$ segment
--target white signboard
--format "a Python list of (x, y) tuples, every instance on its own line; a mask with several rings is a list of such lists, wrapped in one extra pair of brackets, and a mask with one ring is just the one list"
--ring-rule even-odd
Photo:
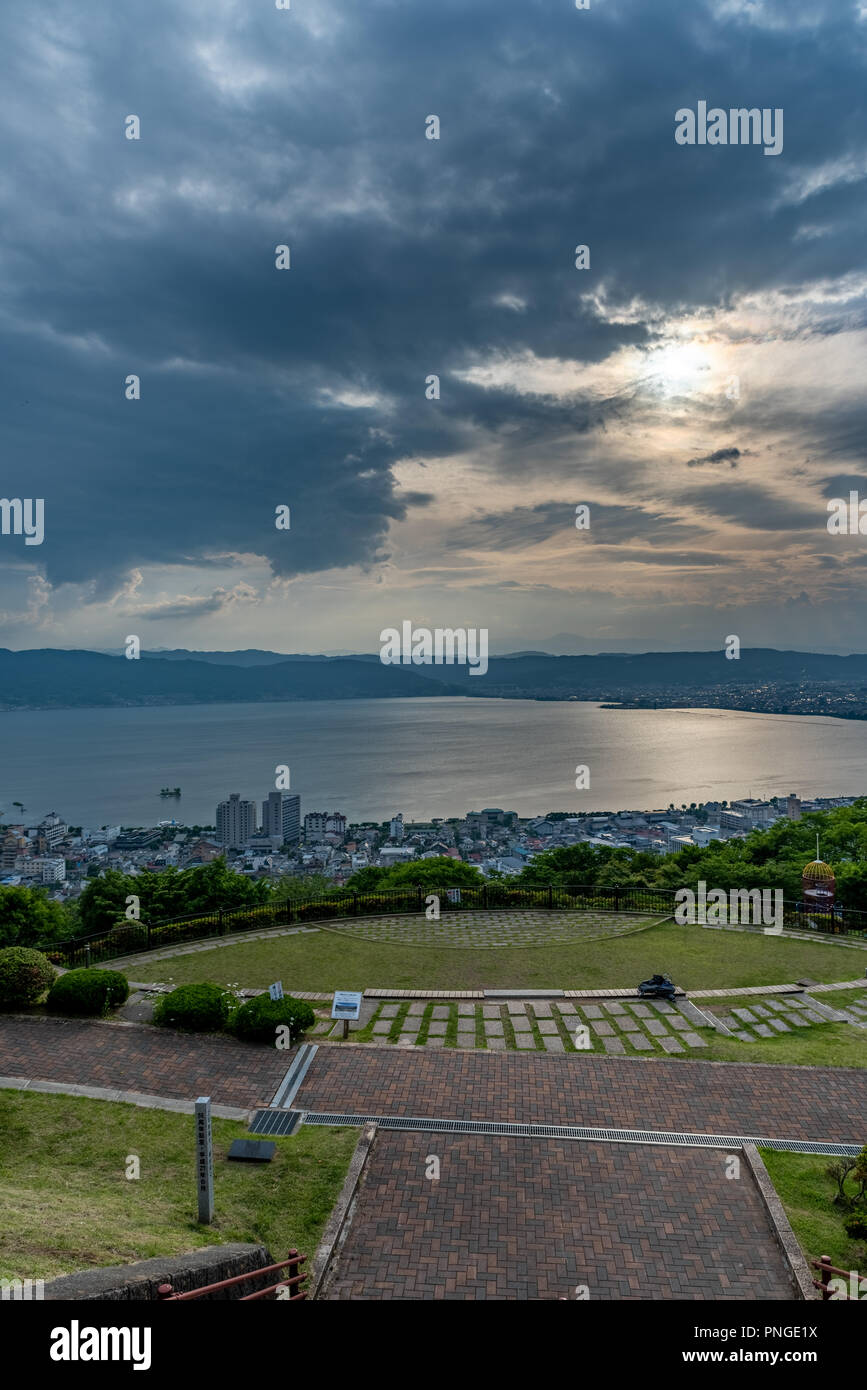
[(461, 901), (461, 890), (458, 888), (447, 889), (447, 896), (449, 901), (454, 904), (459, 904)]
[(363, 994), (359, 992), (335, 991), (334, 996), (331, 1017), (336, 1019), (355, 1020), (359, 1019)]
[(269, 995), (272, 1001), (277, 1001), (283, 998), (283, 991), (282, 982), (278, 981), (269, 986)]

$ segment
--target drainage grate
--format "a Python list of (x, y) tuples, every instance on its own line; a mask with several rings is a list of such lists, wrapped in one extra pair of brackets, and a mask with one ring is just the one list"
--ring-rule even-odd
[(487, 1135), (652, 1144), (686, 1147), (735, 1149), (750, 1143), (774, 1150), (833, 1156), (856, 1156), (861, 1150), (861, 1145), (780, 1139), (747, 1135), (719, 1135), (530, 1123), (458, 1120), (439, 1118), (398, 1117), (367, 1114), (344, 1114), (324, 1112), (305, 1112), (303, 1122), (310, 1125), (359, 1127), (366, 1123), (374, 1123), (384, 1130), (425, 1132), (430, 1131), (460, 1134)]
[(302, 1083), (318, 1049), (317, 1044), (305, 1043), (300, 1046), (292, 1063), (271, 1100), (271, 1106), (286, 1108), (290, 1106)]
[(284, 1136), (292, 1134), (302, 1116), (302, 1112), (294, 1110), (265, 1109), (257, 1111), (249, 1128), (250, 1133)]

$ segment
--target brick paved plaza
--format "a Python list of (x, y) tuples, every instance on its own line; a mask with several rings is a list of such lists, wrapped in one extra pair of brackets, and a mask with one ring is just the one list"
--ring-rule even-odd
[[(574, 1299), (577, 1286), (585, 1285), (590, 1299), (787, 1299), (794, 1296), (788, 1273), (746, 1163), (738, 1180), (727, 1180), (723, 1150), (675, 1150), (641, 1145), (549, 1142), (534, 1139), (378, 1132), (348, 1234), (324, 1294), (334, 1300), (429, 1299)], [(440, 1158), (440, 1180), (425, 1178), (428, 1157)]]
[(321, 1047), (294, 1102), (297, 1108), (325, 1112), (551, 1123), (719, 1134), (749, 1134), (765, 1137), (863, 1144), (867, 1125), (867, 1070), (655, 1059), (648, 1061), (576, 1054), (559, 1056), (450, 1050), (405, 1052), (394, 1047)]

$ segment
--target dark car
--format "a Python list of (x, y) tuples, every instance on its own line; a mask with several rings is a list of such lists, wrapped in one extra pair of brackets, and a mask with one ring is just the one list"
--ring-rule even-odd
[(668, 975), (657, 974), (640, 983), (638, 987), (638, 993), (640, 997), (658, 997), (672, 999), (676, 993), (676, 988)]

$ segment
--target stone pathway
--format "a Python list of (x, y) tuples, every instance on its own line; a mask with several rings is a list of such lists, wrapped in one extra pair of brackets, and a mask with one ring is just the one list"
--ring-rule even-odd
[[(744, 1042), (752, 1042), (783, 1034), (797, 1034), (808, 1028), (833, 1022), (848, 1022), (846, 1014), (813, 1000), (808, 994), (779, 997), (749, 998), (749, 1005), (731, 1006), (727, 1009), (717, 1005), (707, 1005), (707, 1012), (713, 1012), (733, 1036)], [(867, 1008), (854, 1001), (845, 1007), (856, 1019), (867, 1020)]]
[(707, 1040), (698, 1030), (697, 1011), (685, 1002), (613, 1000), (579, 1004), (559, 1000), (510, 1000), (501, 1002), (383, 1003), (371, 1019), (372, 1041), (390, 1043), (398, 1047), (456, 1047), (494, 1051), (565, 1052), (602, 1052), (623, 1056), (678, 1053), (707, 1047)]

